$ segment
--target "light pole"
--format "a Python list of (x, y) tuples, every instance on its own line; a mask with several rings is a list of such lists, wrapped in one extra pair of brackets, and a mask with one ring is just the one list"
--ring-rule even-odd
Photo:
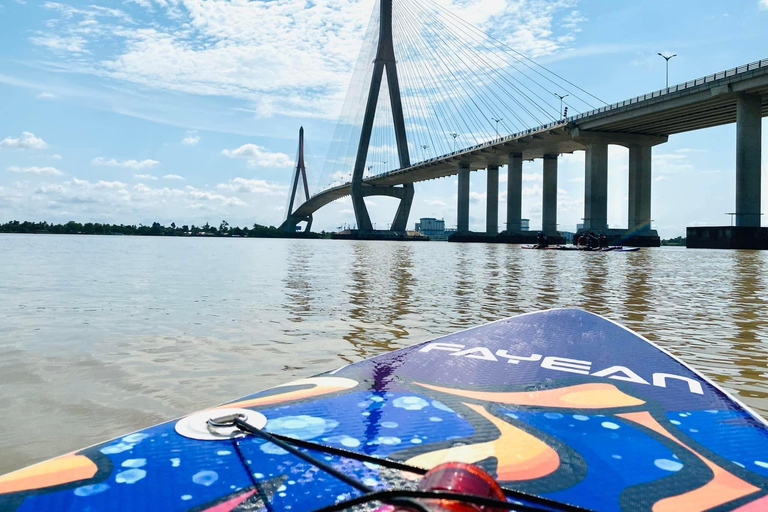
[(667, 90), (669, 87), (669, 60), (674, 57), (678, 55), (674, 54), (668, 56), (663, 54), (659, 52), (658, 55), (663, 57), (665, 59), (666, 63), (666, 86)]
[(556, 94), (558, 93), (553, 93), (554, 95), (560, 99), (560, 105), (559, 116), (563, 117), (563, 100), (564, 98), (569, 96), (568, 94), (562, 95)]
[(456, 140), (459, 134), (454, 132), (449, 134), (454, 138), (454, 152), (455, 152), (457, 148), (456, 149), (456, 144), (457, 144)]
[(499, 138), (498, 125), (503, 119), (504, 118), (491, 118), (491, 120), (495, 121), (496, 125), (496, 136), (497, 140)]
[(423, 145), (421, 146), (424, 151), (424, 157), (426, 161), (427, 155), (426, 150), (430, 147), (427, 145)]

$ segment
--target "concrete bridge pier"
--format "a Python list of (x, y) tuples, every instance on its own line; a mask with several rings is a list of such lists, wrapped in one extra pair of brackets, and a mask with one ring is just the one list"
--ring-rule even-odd
[(486, 235), (490, 236), (494, 236), (498, 234), (498, 211), (499, 181), (499, 165), (489, 165), (487, 168), (487, 183), (486, 206)]
[(768, 227), (761, 227), (761, 124), (762, 96), (755, 94), (739, 94), (736, 99), (736, 173), (735, 226), (703, 227), (687, 227), (687, 247), (693, 248), (762, 249), (768, 249)]
[[(573, 138), (583, 144), (586, 150), (585, 165), (584, 229), (577, 231), (577, 236), (587, 231), (596, 234), (603, 234), (607, 236), (609, 243), (649, 247), (658, 247), (660, 242), (657, 232), (651, 228), (652, 146), (667, 142), (667, 136), (661, 136), (606, 132), (593, 132), (577, 129), (572, 132)], [(607, 220), (608, 182), (608, 144), (622, 145), (629, 149), (628, 204), (628, 229), (609, 229)]]
[(458, 171), (457, 216), (457, 233), (469, 233), (469, 203), (470, 181), (470, 171), (469, 166), (465, 164), (461, 164)]
[(553, 235), (558, 236), (560, 235), (557, 229), (557, 173), (558, 155), (546, 154), (543, 158), (543, 190), (542, 213), (542, 231), (549, 237)]
[(585, 167), (584, 227), (585, 231), (604, 232), (608, 229), (607, 218), (607, 176), (608, 154), (608, 143), (602, 142), (590, 142), (586, 144)]
[(760, 95), (742, 94), (737, 97), (736, 181), (735, 222), (736, 227), (760, 227), (761, 223), (761, 121), (762, 99)]
[(522, 153), (509, 153), (508, 158), (507, 195), (506, 226), (506, 230), (507, 234), (519, 234), (522, 229), (522, 165), (523, 157)]
[(628, 231), (637, 235), (650, 231), (651, 219), (652, 149), (651, 145), (630, 145), (629, 150), (628, 209)]
[(508, 153), (507, 190), (506, 219), (506, 228), (502, 233), (497, 236), (497, 241), (504, 243), (523, 244), (536, 244), (536, 232), (522, 231), (522, 174), (523, 154), (519, 152)]

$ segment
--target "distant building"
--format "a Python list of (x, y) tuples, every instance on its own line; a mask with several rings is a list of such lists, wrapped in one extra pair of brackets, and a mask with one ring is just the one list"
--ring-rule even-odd
[(575, 233), (566, 231), (560, 231), (560, 232), (563, 236), (565, 239), (566, 243), (573, 243)]
[(415, 224), (416, 231), (430, 237), (433, 240), (442, 240), (447, 239), (448, 234), (445, 229), (445, 223), (444, 219), (428, 218), (421, 218), (420, 221)]
[(578, 223), (577, 225), (577, 229), (576, 231), (578, 232), (584, 229), (584, 224), (582, 223)]

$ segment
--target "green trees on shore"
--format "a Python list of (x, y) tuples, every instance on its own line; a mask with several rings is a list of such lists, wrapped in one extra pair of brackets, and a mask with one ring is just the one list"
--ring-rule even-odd
[[(153, 222), (151, 226), (141, 224), (137, 225), (90, 223), (83, 224), (73, 221), (62, 224), (57, 224), (45, 222), (21, 222), (14, 220), (0, 225), (0, 233), (80, 234), (99, 235), (129, 235), (152, 236), (210, 236), (276, 238), (291, 236), (273, 226), (263, 226), (255, 223), (251, 228), (231, 227), (227, 221), (223, 220), (218, 227), (206, 223), (204, 226), (184, 225), (179, 226), (172, 222), (170, 226), (164, 226), (157, 222)], [(312, 238), (324, 237), (325, 233), (310, 233), (300, 235)]]
[(664, 246), (686, 246), (686, 238), (681, 236), (680, 236), (673, 238), (669, 239), (661, 240), (661, 245)]

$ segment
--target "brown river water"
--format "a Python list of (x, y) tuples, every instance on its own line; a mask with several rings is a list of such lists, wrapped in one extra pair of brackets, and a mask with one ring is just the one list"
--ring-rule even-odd
[(517, 246), (476, 244), (369, 242), (314, 240), (221, 239), (31, 235), (0, 235), (0, 474), (63, 453), (299, 377), (307, 376), (472, 326), (525, 312), (558, 307), (579, 307), (620, 322), (680, 356), (763, 415), (768, 415), (768, 252), (697, 250), (678, 248), (644, 249), (635, 253), (594, 253), (522, 250)]

